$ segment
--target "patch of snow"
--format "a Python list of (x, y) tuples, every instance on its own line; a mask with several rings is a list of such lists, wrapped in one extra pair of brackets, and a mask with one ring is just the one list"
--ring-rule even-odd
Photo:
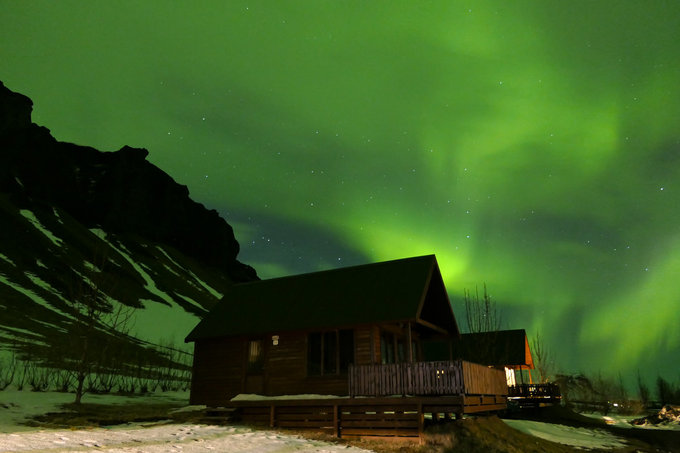
[(19, 213), (32, 223), (34, 227), (40, 231), (57, 246), (61, 247), (63, 243), (62, 239), (56, 237), (53, 233), (43, 226), (32, 211), (23, 209)]
[[(36, 431), (37, 428), (23, 425), (24, 421), (35, 416), (59, 411), (62, 404), (71, 403), (76, 399), (73, 393), (67, 393), (50, 391), (46, 392), (18, 391), (11, 385), (8, 389), (0, 392), (0, 433), (11, 433), (19, 431)], [(84, 393), (82, 403), (113, 404), (142, 403), (157, 403), (166, 402), (183, 404), (189, 397), (188, 392), (164, 392), (141, 396), (124, 396), (109, 394), (96, 394)], [(0, 451), (4, 451), (5, 444), (0, 439)]]
[(117, 247), (110, 242), (103, 238), (103, 240), (124, 258), (126, 259), (145, 281), (145, 289), (162, 300), (173, 306), (175, 301), (165, 292), (157, 288), (155, 282), (148, 273), (144, 271), (140, 265), (136, 261), (132, 259), (130, 252), (126, 249), (124, 245), (119, 243)]
[[(47, 301), (37, 294), (32, 291), (21, 286), (13, 282), (8, 279), (2, 274), (0, 274), (0, 282), (10, 287), (16, 291), (24, 295), (39, 304), (50, 310), (65, 316), (72, 318), (70, 315), (54, 307)], [(27, 277), (32, 278), (30, 276), (34, 274), (26, 273)]]
[(156, 244), (156, 249), (160, 251), (165, 257), (177, 267), (181, 269), (186, 270), (185, 268), (178, 263), (161, 247), (157, 245)]
[(32, 343), (46, 345), (48, 344), (44, 342), (39, 340), (38, 341), (36, 337), (44, 338), (44, 336), (38, 333), (34, 332), (28, 330), (0, 324), (0, 337), (10, 341), (6, 342), (9, 344), (18, 339), (27, 340), (25, 339), (30, 338)]
[(83, 263), (84, 267), (91, 271), (96, 272), (101, 272), (99, 268), (92, 263), (86, 260), (83, 260)]
[(181, 341), (182, 343), (184, 338), (198, 322), (199, 318), (181, 308), (171, 307), (157, 302), (153, 300), (143, 300), (144, 309), (135, 310), (134, 317), (134, 326), (144, 326), (140, 329), (132, 329), (131, 334), (137, 338), (155, 344), (159, 344), (168, 339)]
[(625, 416), (617, 414), (610, 414), (605, 416), (601, 413), (597, 412), (591, 412), (587, 413), (581, 413), (581, 415), (591, 418), (601, 420), (605, 422), (606, 424), (623, 428), (631, 428), (630, 421), (636, 417), (632, 416)]
[(26, 329), (22, 329), (17, 327), (5, 325), (0, 325), (0, 328), (10, 331), (16, 332), (18, 333), (22, 333), (26, 335), (34, 336), (38, 336), (42, 337), (42, 335), (38, 333)]
[(638, 418), (629, 422), (636, 427), (662, 429), (671, 429), (680, 430), (680, 406), (666, 405), (659, 411), (646, 417)]
[[(223, 426), (188, 424), (158, 424), (148, 427), (137, 425), (122, 425), (108, 429), (68, 430), (50, 430), (24, 426), (19, 424), (29, 417), (59, 410), (61, 404), (73, 402), (74, 394), (51, 392), (5, 391), (0, 393), (2, 400), (0, 404), (0, 450), (10, 452), (33, 451), (60, 451), (146, 452), (151, 453), (177, 451), (192, 453), (208, 451), (223, 452), (258, 452), (281, 453), (293, 451), (327, 453), (365, 453), (369, 451), (344, 445), (306, 439), (299, 436), (270, 430), (257, 430), (242, 426)], [(124, 397), (112, 395), (83, 395), (83, 403), (117, 404), (171, 401), (183, 402), (189, 398), (185, 391), (174, 394), (154, 394), (142, 397)], [(202, 408), (189, 405), (177, 411), (190, 411)]]
[(145, 309), (135, 310), (133, 318), (135, 326), (145, 326), (142, 330), (132, 328), (131, 334), (137, 338), (156, 345), (167, 339), (183, 339), (199, 320), (196, 316), (187, 311), (174, 301), (172, 297), (163, 291), (157, 288), (155, 282), (141, 266), (133, 260), (129, 251), (123, 244), (115, 245), (108, 241), (106, 232), (100, 229), (91, 229), (90, 231), (110, 246), (132, 266), (145, 281), (145, 289), (168, 304), (168, 306), (155, 300), (145, 299), (140, 300)]
[(316, 394), (299, 394), (289, 395), (267, 396), (256, 394), (238, 394), (230, 400), (233, 401), (257, 401), (280, 400), (299, 400), (334, 399), (349, 398), (349, 396), (326, 395)]
[(53, 213), (54, 215), (57, 219), (59, 223), (63, 225), (64, 223), (59, 214), (57, 210), (53, 206)]
[(508, 419), (503, 421), (511, 427), (517, 430), (542, 439), (579, 448), (598, 449), (609, 449), (622, 448), (627, 446), (625, 440), (600, 429), (578, 428), (564, 425), (524, 420), (516, 420)]
[(16, 265), (11, 259), (4, 255), (5, 254), (0, 253), (0, 259), (1, 259), (6, 262), (10, 264), (15, 267), (16, 267)]
[(196, 307), (201, 311), (204, 312), (206, 311), (202, 306), (192, 299), (190, 297), (182, 295), (182, 294), (175, 292), (174, 294), (192, 305)]
[(204, 288), (212, 295), (217, 299), (221, 299), (223, 296), (223, 294), (217, 291), (198, 277), (193, 271), (189, 270), (186, 271)]
[(190, 270), (185, 268), (178, 263), (160, 246), (155, 247), (164, 254), (168, 260), (172, 262), (176, 266), (190, 274), (201, 286), (217, 299), (221, 299), (223, 295), (217, 291), (198, 277), (195, 273)]
[(168, 271), (174, 275), (178, 277), (180, 277), (180, 275), (177, 271), (173, 269), (169, 266), (167, 264), (163, 263), (163, 267)]
[(185, 406), (180, 408), (169, 411), (169, 413), (174, 414), (179, 413), (190, 412), (199, 411), (207, 409), (207, 405), (188, 405), (190, 406)]
[(103, 229), (97, 228), (91, 228), (89, 231), (99, 238), (105, 241), (106, 241), (107, 233), (102, 230)]
[[(64, 298), (62, 294), (48, 283), (43, 280), (36, 275), (32, 273), (28, 272), (24, 272), (24, 275), (32, 281), (36, 285), (48, 291), (53, 294), (66, 304), (70, 304), (70, 301)], [(50, 308), (55, 311), (70, 319), (76, 319), (70, 314), (50, 305), (49, 309)]]
[(52, 330), (54, 330), (59, 331), (63, 333), (67, 333), (67, 330), (61, 327), (51, 323), (49, 323), (45, 321), (33, 318), (31, 318), (33, 321), (37, 323), (45, 326)]
[(186, 424), (168, 424), (161, 426), (83, 430), (62, 430), (0, 434), (0, 445), (4, 446), (3, 451), (17, 452), (22, 451), (67, 451), (134, 452), (156, 453), (179, 451), (189, 453), (210, 451), (238, 453), (252, 452), (271, 453), (303, 452), (336, 453), (340, 452), (357, 453), (369, 451), (353, 447), (306, 439), (302, 437), (268, 430), (255, 430), (247, 427)]

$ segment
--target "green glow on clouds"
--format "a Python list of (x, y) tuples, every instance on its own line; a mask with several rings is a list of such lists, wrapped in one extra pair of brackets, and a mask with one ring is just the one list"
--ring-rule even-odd
[(126, 144), (150, 149), (150, 160), (190, 189), (193, 198), (219, 211), (233, 225), (242, 247), (241, 258), (267, 277), (435, 252), (458, 314), (462, 290), (486, 283), (501, 307), (509, 327), (543, 331), (564, 370), (647, 370), (677, 377), (680, 360), (680, 294), (678, 287), (680, 136), (680, 5), (676, 2), (449, 2), (222, 1), (196, 2), (0, 2), (0, 80), (35, 100), (34, 121), (49, 128), (57, 138), (113, 151)]

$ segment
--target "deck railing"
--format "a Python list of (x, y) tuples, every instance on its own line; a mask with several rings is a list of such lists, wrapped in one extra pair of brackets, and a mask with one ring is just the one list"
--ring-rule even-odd
[(508, 396), (515, 398), (560, 398), (561, 396), (559, 385), (552, 383), (547, 383), (543, 384), (520, 384), (507, 387), (509, 391)]
[(421, 362), (390, 364), (381, 364), (354, 366), (350, 366), (349, 373), (349, 396), (381, 396), (404, 395), (436, 395), (440, 396), (451, 395), (507, 395), (508, 391), (503, 371), (472, 363), (458, 360), (454, 361)]

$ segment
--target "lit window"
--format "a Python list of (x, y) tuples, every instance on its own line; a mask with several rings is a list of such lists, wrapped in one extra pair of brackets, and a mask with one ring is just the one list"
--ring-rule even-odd
[(264, 363), (263, 344), (262, 340), (252, 340), (248, 342), (248, 361), (247, 368), (248, 374), (261, 374), (263, 370)]

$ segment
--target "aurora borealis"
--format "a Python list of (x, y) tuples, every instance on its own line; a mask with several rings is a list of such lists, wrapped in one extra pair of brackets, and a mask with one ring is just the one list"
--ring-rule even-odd
[(530, 337), (538, 330), (554, 353), (559, 370), (660, 374), (675, 381), (680, 375), (680, 3), (674, 1), (522, 2), (488, 1), (206, 1), (202, 2), (0, 1), (0, 81), (34, 100), (33, 121), (50, 129), (57, 139), (114, 151), (126, 145), (149, 149), (149, 160), (189, 188), (192, 198), (219, 212), (233, 226), (241, 247), (240, 260), (253, 266), (266, 278), (435, 252), (461, 327), (465, 328), (461, 300), (463, 291), (486, 283), (507, 328), (526, 328)]

